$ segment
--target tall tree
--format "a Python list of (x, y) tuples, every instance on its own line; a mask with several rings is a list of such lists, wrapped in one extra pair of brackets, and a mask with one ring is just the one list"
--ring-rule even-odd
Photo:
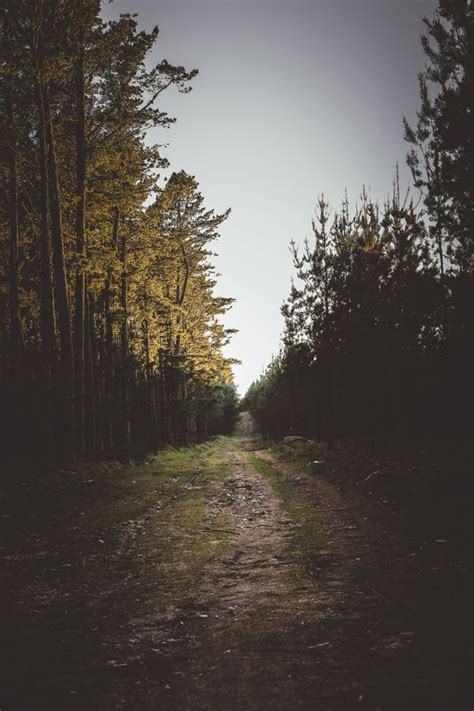
[(422, 46), (429, 63), (426, 69), (419, 75), (421, 104), (414, 129), (404, 120), (405, 138), (413, 147), (408, 155), (408, 163), (412, 171), (415, 183), (423, 192), (426, 209), (430, 220), (430, 227), (437, 246), (439, 268), (442, 275), (452, 266), (470, 274), (474, 266), (472, 223), (474, 204), (474, 9), (470, 0), (441, 0), (433, 19), (424, 19), (427, 31), (422, 38)]
[[(0, 376), (0, 406), (6, 411), (14, 405), (18, 418), (10, 418), (12, 432), (33, 442), (45, 453), (58, 454), (61, 459), (93, 454), (108, 446), (125, 448), (138, 441), (155, 447), (170, 440), (181, 443), (202, 435), (205, 411), (214, 432), (232, 404), (230, 360), (221, 353), (231, 335), (218, 320), (232, 302), (212, 294), (215, 283), (208, 247), (225, 217), (205, 209), (195, 179), (177, 172), (163, 189), (159, 184), (159, 170), (168, 165), (160, 146), (150, 145), (145, 136), (150, 128), (167, 129), (175, 120), (157, 106), (163, 93), (172, 87), (186, 94), (196, 73), (163, 60), (149, 68), (148, 55), (158, 38), (158, 28), (139, 32), (135, 17), (126, 15), (106, 24), (100, 17), (100, 0), (5, 0), (1, 7), (0, 80), (1, 124), (0, 177), (6, 188), (0, 196), (0, 337), (1, 343)], [(19, 378), (13, 385), (11, 368), (20, 366)]]

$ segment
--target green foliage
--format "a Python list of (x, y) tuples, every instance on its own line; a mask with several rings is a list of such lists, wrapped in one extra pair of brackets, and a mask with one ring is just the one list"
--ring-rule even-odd
[(297, 465), (300, 470), (310, 470), (310, 463), (323, 457), (326, 451), (326, 446), (322, 443), (302, 438), (302, 439), (283, 440), (277, 443), (272, 447), (271, 452), (279, 460)]
[(344, 201), (342, 213), (334, 215), (329, 230), (326, 226), (327, 205), (322, 198), (319, 205), (319, 218), (313, 225), (315, 236), (313, 245), (306, 244), (302, 256), (294, 248), (294, 261), (299, 287), (293, 286), (289, 299), (282, 308), (286, 323), (283, 348), (258, 381), (250, 387), (242, 403), (254, 416), (263, 435), (277, 438), (292, 434), (327, 439), (330, 446), (335, 435), (373, 435), (384, 438), (405, 434), (414, 438), (442, 431), (461, 434), (469, 421), (469, 402), (461, 383), (468, 381), (470, 367), (459, 341), (467, 336), (458, 326), (459, 310), (467, 307), (457, 295), (465, 277), (451, 275), (448, 290), (430, 256), (430, 236), (411, 203), (400, 201), (397, 179), (392, 199), (382, 210), (363, 193), (361, 206), (352, 213)]
[(421, 103), (414, 128), (404, 119), (405, 137), (412, 147), (407, 158), (415, 183), (422, 191), (431, 236), (435, 243), (441, 273), (457, 270), (472, 274), (474, 266), (473, 253), (472, 218), (474, 206), (474, 9), (471, 2), (464, 0), (440, 0), (439, 6), (432, 20), (424, 19), (427, 31), (422, 37), (422, 46), (429, 63), (426, 69), (419, 75)]
[(311, 402), (307, 397), (308, 384), (311, 372), (310, 361), (311, 356), (307, 344), (297, 344), (291, 349), (287, 348), (276, 357), (266, 369), (260, 379), (252, 384), (241, 403), (241, 409), (250, 411), (255, 419), (261, 433), (265, 437), (282, 437), (287, 434), (308, 434), (307, 427), (312, 415), (312, 407)]
[[(428, 35), (421, 40), (430, 64), (420, 78), (420, 108), (415, 129), (404, 122), (406, 139), (414, 146), (408, 157), (416, 187), (422, 191), (424, 210), (419, 210), (408, 196), (401, 198), (397, 171), (391, 199), (380, 208), (363, 189), (360, 205), (351, 210), (346, 199), (332, 217), (324, 197), (320, 198), (313, 224), (314, 242), (305, 244), (302, 254), (292, 245), (296, 280), (282, 312), (286, 322), (282, 351), (244, 397), (244, 405), (251, 411), (264, 435), (278, 438), (289, 433), (326, 438), (330, 447), (335, 435), (361, 435), (382, 438), (467, 437), (472, 419), (470, 387), (473, 355), (472, 307), (473, 299), (473, 250), (472, 227), (474, 180), (472, 155), (473, 123), (474, 12), (471, 3), (442, 0), (433, 21), (426, 21)], [(438, 86), (434, 97), (430, 96), (429, 83)]]
[[(107, 23), (101, 19), (99, 0), (65, 0), (37, 3), (9, 0), (1, 6), (0, 20), (2, 32), (0, 102), (5, 109), (0, 126), (0, 174), (7, 187), (0, 199), (0, 380), (3, 414), (9, 413), (8, 443), (13, 454), (16, 442), (27, 438), (34, 450), (67, 458), (93, 454), (120, 445), (126, 450), (139, 441), (153, 447), (168, 443), (185, 443), (231, 429), (235, 404), (230, 360), (221, 353), (231, 334), (219, 321), (233, 301), (213, 294), (216, 281), (209, 247), (230, 211), (219, 215), (206, 207), (196, 179), (183, 170), (173, 173), (165, 185), (159, 182), (159, 170), (169, 165), (160, 145), (149, 145), (147, 130), (168, 128), (175, 120), (158, 106), (163, 92), (171, 88), (186, 94), (197, 72), (162, 61), (149, 67), (149, 55), (158, 38), (158, 28), (139, 32), (136, 17), (127, 14)], [(63, 447), (70, 434), (71, 447)]]

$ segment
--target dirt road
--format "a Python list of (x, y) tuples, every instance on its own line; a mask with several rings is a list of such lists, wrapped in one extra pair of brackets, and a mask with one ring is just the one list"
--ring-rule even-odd
[(381, 520), (373, 520), (363, 504), (318, 477), (295, 471), (255, 447), (248, 429), (241, 439), (227, 438), (175, 456), (171, 452), (127, 474), (126, 486), (114, 475), (102, 482), (82, 477), (67, 517), (59, 511), (64, 504), (59, 490), (53, 523), (45, 524), (46, 511), (41, 509), (33, 519), (14, 513), (23, 535), (7, 527), (4, 578), (5, 601), (2, 711), (118, 709), (147, 710), (316, 709), (362, 709), (402, 711), (464, 709), (465, 694), (464, 659), (455, 658), (447, 679), (440, 681), (437, 667), (445, 661), (431, 641), (429, 620), (420, 620), (416, 594), (424, 594), (410, 561), (410, 543), (387, 533)]

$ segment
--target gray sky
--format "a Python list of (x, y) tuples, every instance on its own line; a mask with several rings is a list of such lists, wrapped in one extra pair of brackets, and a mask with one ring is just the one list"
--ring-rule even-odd
[(231, 206), (232, 214), (223, 227), (215, 261), (220, 275), (217, 292), (237, 299), (226, 319), (226, 326), (239, 329), (227, 353), (243, 362), (235, 368), (235, 379), (242, 395), (277, 351), (283, 324), (279, 308), (289, 292), (292, 267), (288, 244), (293, 237), (298, 244), (311, 235), (311, 220), (318, 195), (323, 191), (333, 207), (338, 207), (346, 187), (351, 200), (356, 200), (364, 183), (375, 198), (382, 199), (390, 192), (396, 161), (400, 163), (402, 187), (409, 185), (405, 163), (406, 145), (402, 139), (402, 114), (412, 119), (418, 106), (417, 72), (425, 65), (419, 42), (423, 16), (432, 17), (435, 0), (117, 0), (103, 10), (107, 18), (122, 12), (138, 13), (140, 27), (148, 29), (157, 23), (161, 33), (153, 57), (200, 70), (189, 96), (171, 92), (163, 97), (160, 107), (178, 118), (175, 126), (150, 137), (158, 143), (170, 142), (165, 152), (174, 171), (183, 169), (197, 178), (208, 207), (220, 212)]

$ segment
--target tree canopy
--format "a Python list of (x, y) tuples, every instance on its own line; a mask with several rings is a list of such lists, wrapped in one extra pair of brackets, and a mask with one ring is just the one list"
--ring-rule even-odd
[(295, 282), (282, 309), (285, 323), (282, 351), (249, 390), (242, 404), (251, 410), (264, 433), (276, 437), (291, 433), (325, 437), (331, 446), (335, 436), (367, 435), (385, 439), (403, 436), (418, 440), (424, 437), (459, 437), (468, 435), (472, 420), (473, 299), (474, 115), (472, 107), (474, 55), (474, 11), (471, 3), (442, 0), (432, 20), (425, 20), (427, 33), (421, 40), (429, 64), (420, 77), (420, 105), (415, 128), (404, 121), (405, 136), (410, 145), (407, 161), (413, 173), (415, 191), (402, 196), (397, 169), (390, 201), (378, 206), (363, 188), (359, 203), (352, 209), (345, 197), (339, 210), (331, 211), (323, 195), (319, 199), (313, 224), (313, 240), (300, 251), (293, 245)]
[(9, 424), (4, 434), (12, 452), (25, 437), (47, 458), (65, 460), (117, 446), (125, 451), (135, 442), (155, 447), (169, 442), (184, 443), (231, 427), (236, 400), (230, 360), (222, 354), (231, 334), (219, 321), (233, 301), (213, 295), (216, 281), (209, 247), (229, 213), (218, 214), (206, 207), (196, 179), (181, 169), (164, 182), (159, 173), (169, 165), (160, 145), (150, 145), (146, 132), (151, 128), (168, 129), (176, 119), (159, 108), (162, 92), (172, 89), (188, 93), (198, 70), (171, 65), (166, 59), (150, 67), (147, 59), (158, 38), (158, 28), (140, 32), (135, 17), (127, 14), (107, 23), (100, 16), (100, 0), (6, 0), (1, 6), (0, 171), (4, 188), (0, 200), (0, 319), (2, 411)]

